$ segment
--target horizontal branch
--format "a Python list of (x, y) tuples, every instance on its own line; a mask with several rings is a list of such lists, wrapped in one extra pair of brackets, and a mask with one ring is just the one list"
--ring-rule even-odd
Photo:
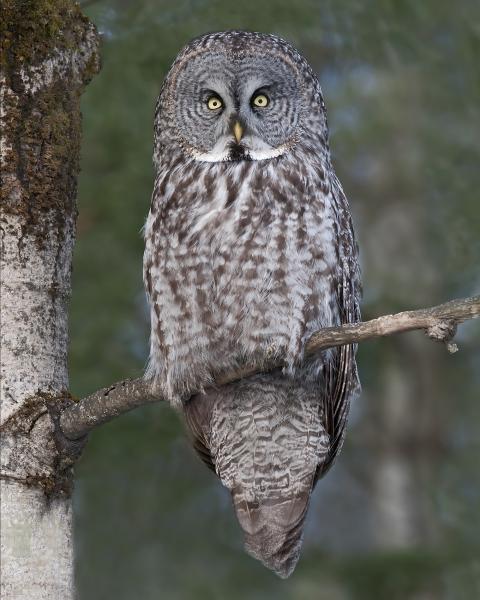
[[(450, 342), (455, 334), (457, 324), (480, 316), (480, 295), (470, 298), (455, 300), (433, 307), (387, 315), (368, 321), (334, 327), (325, 328), (313, 334), (307, 343), (305, 353), (309, 355), (324, 349), (413, 330), (422, 329), (432, 339), (445, 342), (450, 352), (455, 352), (458, 347)], [(66, 409), (60, 417), (60, 426), (65, 436), (73, 440), (84, 436), (92, 429), (130, 410), (149, 403), (165, 399), (154, 394), (149, 384), (143, 378), (121, 381), (94, 393)], [(214, 384), (221, 386), (266, 370), (282, 367), (281, 363), (273, 362), (267, 366), (249, 365), (242, 369), (217, 378)]]

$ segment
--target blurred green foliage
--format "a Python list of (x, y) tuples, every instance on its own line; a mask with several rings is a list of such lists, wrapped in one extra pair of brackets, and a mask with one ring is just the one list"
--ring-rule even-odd
[[(244, 28), (277, 33), (289, 39), (304, 53), (320, 76), (327, 104), (335, 165), (354, 212), (363, 263), (366, 317), (478, 293), (480, 286), (480, 6), (478, 1), (408, 0), (288, 0), (228, 2), (215, 0), (97, 0), (85, 9), (103, 35), (103, 71), (89, 86), (83, 99), (84, 127), (82, 170), (79, 185), (79, 215), (71, 308), (71, 389), (80, 396), (120, 378), (140, 375), (147, 359), (148, 323), (141, 278), (143, 244), (140, 231), (147, 213), (152, 184), (151, 152), (153, 108), (164, 74), (181, 46), (196, 35), (213, 30)], [(452, 357), (417, 333), (363, 344), (359, 351), (364, 393), (354, 409), (345, 448), (333, 471), (317, 488), (310, 512), (303, 556), (293, 577), (282, 582), (246, 555), (227, 493), (190, 451), (178, 419), (167, 406), (150, 406), (125, 416), (95, 432), (78, 467), (75, 502), (79, 599), (265, 599), (459, 599), (480, 597), (480, 409), (479, 326), (471, 322), (459, 328), (460, 353)]]

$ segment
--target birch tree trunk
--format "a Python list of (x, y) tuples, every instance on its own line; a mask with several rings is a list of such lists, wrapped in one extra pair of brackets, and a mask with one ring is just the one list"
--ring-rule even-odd
[(98, 69), (98, 38), (95, 28), (81, 13), (77, 5), (69, 0), (3, 0), (1, 23), (1, 156), (2, 170), (1, 193), (1, 422), (2, 436), (1, 513), (1, 597), (5, 600), (29, 599), (68, 600), (74, 597), (71, 503), (71, 464), (81, 445), (66, 445), (54, 423), (58, 409), (65, 404), (64, 396), (68, 386), (67, 359), (67, 305), (70, 293), (70, 277), (76, 215), (76, 179), (78, 171), (81, 116), (79, 102), (81, 91)]

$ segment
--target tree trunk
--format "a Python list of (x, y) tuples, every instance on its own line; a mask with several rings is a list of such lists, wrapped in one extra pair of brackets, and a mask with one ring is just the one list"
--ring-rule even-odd
[(1, 194), (1, 332), (2, 336), (1, 409), (2, 448), (1, 499), (1, 597), (5, 599), (29, 599), (68, 600), (74, 597), (71, 503), (71, 466), (78, 447), (66, 445), (55, 427), (57, 410), (64, 405), (68, 384), (67, 361), (67, 306), (70, 293), (70, 275), (76, 216), (76, 181), (79, 160), (80, 118), (79, 98), (83, 88), (98, 70), (98, 37), (94, 27), (81, 13), (77, 5), (67, 0), (4, 0), (1, 21), (1, 153), (2, 171)]

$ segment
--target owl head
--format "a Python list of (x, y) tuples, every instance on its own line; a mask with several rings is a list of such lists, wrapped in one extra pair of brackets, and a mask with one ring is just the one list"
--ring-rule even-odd
[(166, 78), (157, 104), (156, 121), (156, 154), (161, 155), (175, 144), (194, 160), (210, 162), (254, 160), (267, 160), (284, 155), (305, 137), (318, 136), (326, 142), (326, 124), (325, 109), (319, 84), (312, 70), (304, 58), (287, 42), (273, 35), (241, 31), (228, 31), (205, 35), (192, 41), (179, 53)]

